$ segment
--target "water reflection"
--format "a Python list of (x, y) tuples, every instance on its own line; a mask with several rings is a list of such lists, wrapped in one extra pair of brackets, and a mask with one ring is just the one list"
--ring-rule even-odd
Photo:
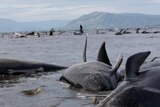
[(7, 87), (12, 87), (16, 85), (18, 83), (26, 82), (29, 78), (40, 78), (43, 74), (43, 76), (48, 75), (49, 75), (53, 72), (39, 72), (41, 73), (33, 74), (25, 74), (11, 75), (0, 75), (0, 88)]

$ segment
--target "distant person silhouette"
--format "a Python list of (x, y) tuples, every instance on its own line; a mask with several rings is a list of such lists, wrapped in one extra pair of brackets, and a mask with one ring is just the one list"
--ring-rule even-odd
[(83, 27), (84, 26), (80, 25), (80, 33), (83, 34), (84, 32), (83, 31)]
[(139, 33), (140, 28), (137, 28), (136, 31), (136, 33)]
[(49, 32), (49, 36), (50, 34), (52, 36), (55, 32), (56, 31), (52, 28)]

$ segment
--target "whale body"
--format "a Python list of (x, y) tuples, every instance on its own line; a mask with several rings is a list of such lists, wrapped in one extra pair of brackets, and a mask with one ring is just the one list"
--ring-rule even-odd
[[(64, 72), (60, 78), (60, 82), (61, 81), (65, 82), (77, 88), (83, 89), (89, 91), (99, 91), (112, 90), (116, 88), (118, 83), (119, 82), (121, 78), (117, 70), (121, 64), (123, 59), (122, 56), (119, 57), (117, 61), (117, 62), (113, 68), (108, 57), (105, 47), (105, 42), (103, 42), (100, 49), (98, 54), (97, 61), (87, 62), (86, 63), (86, 58), (85, 56), (83, 57), (84, 61), (83, 63), (76, 64), (70, 67)], [(85, 44), (85, 49), (86, 51), (86, 45), (87, 41)], [(87, 52), (83, 52), (85, 53)]]
[(29, 61), (25, 61), (10, 59), (0, 59), (0, 75), (6, 75), (21, 74), (27, 74), (39, 72), (53, 71), (54, 72), (58, 70), (67, 68), (68, 67), (61, 66), (50, 64), (37, 62)]
[(160, 100), (160, 83), (159, 85), (160, 77), (160, 66), (155, 66), (149, 65), (152, 67), (144, 69), (141, 70), (140, 68), (144, 61), (148, 56), (150, 53), (150, 51), (146, 52), (144, 52), (138, 53), (128, 58), (125, 69), (125, 77), (123, 82), (110, 94), (102, 101), (96, 106), (99, 107), (159, 107), (160, 103), (159, 98)]

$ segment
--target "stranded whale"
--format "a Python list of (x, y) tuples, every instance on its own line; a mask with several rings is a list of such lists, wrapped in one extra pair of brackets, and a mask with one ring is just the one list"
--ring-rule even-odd
[[(158, 66), (160, 66), (160, 60), (159, 59), (160, 57), (155, 57), (151, 60), (146, 62), (146, 60), (140, 67), (140, 72), (144, 71), (146, 69)], [(122, 78), (124, 78), (125, 71), (125, 67), (123, 68), (118, 72), (120, 73)]]
[(160, 103), (159, 98), (160, 100), (160, 86), (158, 83), (160, 80), (160, 66), (157, 66), (141, 70), (140, 67), (146, 58), (149, 56), (150, 52), (149, 50), (148, 52), (144, 52), (138, 53), (128, 58), (125, 69), (125, 77), (123, 82), (109, 95), (96, 107), (153, 107), (159, 107)]
[(56, 65), (43, 63), (28, 61), (24, 61), (9, 59), (0, 59), (0, 75), (6, 75), (21, 74), (27, 74), (39, 72), (53, 71), (57, 71), (58, 70), (68, 68), (66, 67)]
[(60, 81), (66, 82), (67, 83), (74, 87), (83, 89), (89, 91), (99, 91), (112, 90), (116, 88), (118, 83), (119, 82), (121, 78), (117, 70), (121, 64), (123, 59), (120, 55), (114, 67), (113, 68), (108, 57), (105, 47), (105, 42), (103, 43), (102, 44), (98, 54), (97, 61), (91, 62), (86, 62), (86, 55), (87, 41), (87, 37), (86, 39), (84, 51), (84, 55), (83, 56), (84, 62), (79, 64), (74, 65), (70, 67), (64, 72), (60, 78)]

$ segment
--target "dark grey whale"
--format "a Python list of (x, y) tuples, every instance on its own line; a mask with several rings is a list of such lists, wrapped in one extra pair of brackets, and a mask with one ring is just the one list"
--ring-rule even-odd
[[(155, 57), (150, 61), (145, 62), (147, 61), (145, 61), (140, 67), (140, 72), (144, 71), (146, 69), (158, 66), (160, 66), (160, 60), (159, 59), (160, 57)], [(121, 77), (124, 77), (125, 72), (124, 74), (125, 70), (125, 68), (121, 68), (123, 69), (119, 70), (119, 72), (121, 75)]]
[(128, 59), (126, 63), (125, 74), (125, 78), (123, 82), (110, 94), (99, 104), (98, 103), (97, 107), (159, 107), (160, 103), (160, 83), (159, 85), (160, 77), (160, 66), (150, 67), (152, 68), (145, 69), (142, 71), (141, 72), (140, 67), (143, 63), (145, 59), (149, 56), (150, 52), (149, 50), (148, 52), (144, 52), (138, 53), (128, 58)]
[(29, 74), (39, 72), (53, 71), (57, 71), (58, 70), (68, 68), (66, 67), (56, 65), (43, 63), (28, 61), (15, 60), (11, 59), (0, 59), (0, 75), (6, 75), (21, 74)]
[(89, 91), (99, 91), (112, 90), (116, 88), (117, 86), (117, 84), (120, 80), (121, 79), (119, 74), (117, 71), (122, 62), (122, 56), (119, 56), (117, 62), (113, 68), (108, 57), (105, 47), (105, 42), (103, 43), (102, 44), (98, 54), (97, 61), (91, 62), (86, 62), (86, 56), (87, 38), (86, 40), (83, 58), (84, 60), (84, 62), (79, 64), (74, 65), (70, 67), (64, 72), (60, 78), (60, 81), (66, 82), (67, 83), (74, 87), (83, 89)]
[(145, 62), (145, 63), (141, 65), (140, 70), (148, 69), (149, 68), (153, 67), (160, 66), (160, 61), (156, 59), (159, 59), (159, 57), (154, 57), (151, 61)]

